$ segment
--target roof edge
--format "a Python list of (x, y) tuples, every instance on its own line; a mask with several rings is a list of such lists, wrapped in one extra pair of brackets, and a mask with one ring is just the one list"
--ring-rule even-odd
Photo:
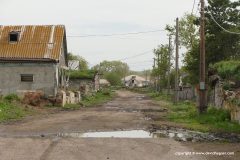
[(53, 62), (58, 63), (59, 61), (60, 60), (48, 59), (27, 59), (13, 58), (0, 58), (0, 62), (7, 62), (5, 63), (12, 62), (30, 62), (28, 63), (33, 62)]

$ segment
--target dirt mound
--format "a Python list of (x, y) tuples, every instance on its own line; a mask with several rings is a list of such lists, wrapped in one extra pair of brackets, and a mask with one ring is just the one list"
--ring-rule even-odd
[(51, 104), (46, 94), (42, 92), (28, 92), (26, 93), (25, 93), (23, 101), (24, 104), (26, 104), (34, 106), (42, 106), (47, 104)]

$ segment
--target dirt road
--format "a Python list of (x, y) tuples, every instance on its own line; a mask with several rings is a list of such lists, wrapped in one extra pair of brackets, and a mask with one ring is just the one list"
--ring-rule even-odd
[(83, 132), (95, 132), (118, 131), (145, 130), (155, 123), (151, 117), (159, 116), (168, 111), (161, 107), (161, 103), (153, 101), (143, 95), (124, 91), (115, 91), (119, 94), (115, 99), (105, 104), (80, 109), (73, 111), (63, 111), (59, 113), (27, 118), (22, 123), (8, 124), (0, 124), (0, 159), (7, 160), (31, 160), (35, 159), (40, 160), (79, 160), (126, 159), (137, 160), (182, 159), (204, 159), (208, 157), (197, 155), (180, 155), (183, 154), (198, 152), (188, 144), (187, 145), (169, 138), (137, 138), (137, 136), (132, 138), (83, 138)]

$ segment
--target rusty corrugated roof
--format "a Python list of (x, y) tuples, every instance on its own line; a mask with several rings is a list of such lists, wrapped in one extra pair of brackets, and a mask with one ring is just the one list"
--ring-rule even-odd
[[(61, 52), (61, 48), (65, 37), (65, 26), (63, 25), (55, 25), (33, 26), (28, 25), (24, 26), (0, 26), (0, 59), (5, 58), (9, 59), (13, 58), (20, 59), (44, 59), (59, 60)], [(19, 33), (19, 38), (17, 43), (9, 43), (9, 32), (14, 31)]]

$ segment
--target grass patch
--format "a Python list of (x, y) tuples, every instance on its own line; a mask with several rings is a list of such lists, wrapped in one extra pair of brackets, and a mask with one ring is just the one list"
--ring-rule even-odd
[(20, 101), (21, 99), (21, 98), (17, 96), (19, 95), (13, 94), (9, 94), (5, 96), (4, 95), (3, 99), (8, 101), (11, 102), (15, 100), (16, 101)]
[(167, 108), (171, 111), (167, 113), (166, 114), (167, 119), (173, 122), (185, 124), (186, 128), (188, 129), (204, 131), (204, 132), (211, 131), (215, 132), (216, 131), (220, 131), (231, 132), (240, 133), (240, 123), (231, 121), (231, 113), (229, 110), (217, 109), (214, 108), (210, 106), (208, 108), (207, 113), (201, 115), (197, 115), (197, 111), (196, 104), (195, 104), (191, 101), (180, 101), (178, 105), (174, 105), (169, 101), (167, 101), (166, 94), (163, 94), (155, 92), (156, 93), (148, 93), (147, 95), (155, 100), (160, 101), (164, 101), (165, 105), (160, 107), (164, 107)]
[(100, 90), (94, 94), (96, 95), (92, 97), (86, 96), (82, 99), (82, 102), (83, 106), (90, 106), (95, 104), (104, 103), (112, 99), (116, 94), (116, 93), (109, 90)]
[(0, 122), (6, 122), (10, 120), (19, 120), (28, 112), (26, 111), (25, 111), (13, 104), (12, 104), (9, 102), (5, 100), (1, 101), (0, 102)]
[(78, 104), (65, 104), (63, 108), (72, 109), (78, 108), (82, 107), (82, 104), (80, 103), (76, 103)]
[(95, 77), (96, 71), (94, 70), (72, 70), (70, 73), (70, 78), (73, 79), (93, 79)]
[(231, 114), (229, 110), (217, 109), (210, 107), (208, 108), (207, 113), (201, 115), (197, 115), (197, 111), (195, 105), (192, 103), (188, 103), (184, 102), (176, 106), (171, 105), (170, 104), (168, 108), (173, 111), (166, 116), (172, 121), (179, 123), (185, 123), (187, 124), (186, 128), (191, 129), (205, 131), (224, 131), (235, 132), (240, 133), (240, 124), (236, 122), (231, 121)]

